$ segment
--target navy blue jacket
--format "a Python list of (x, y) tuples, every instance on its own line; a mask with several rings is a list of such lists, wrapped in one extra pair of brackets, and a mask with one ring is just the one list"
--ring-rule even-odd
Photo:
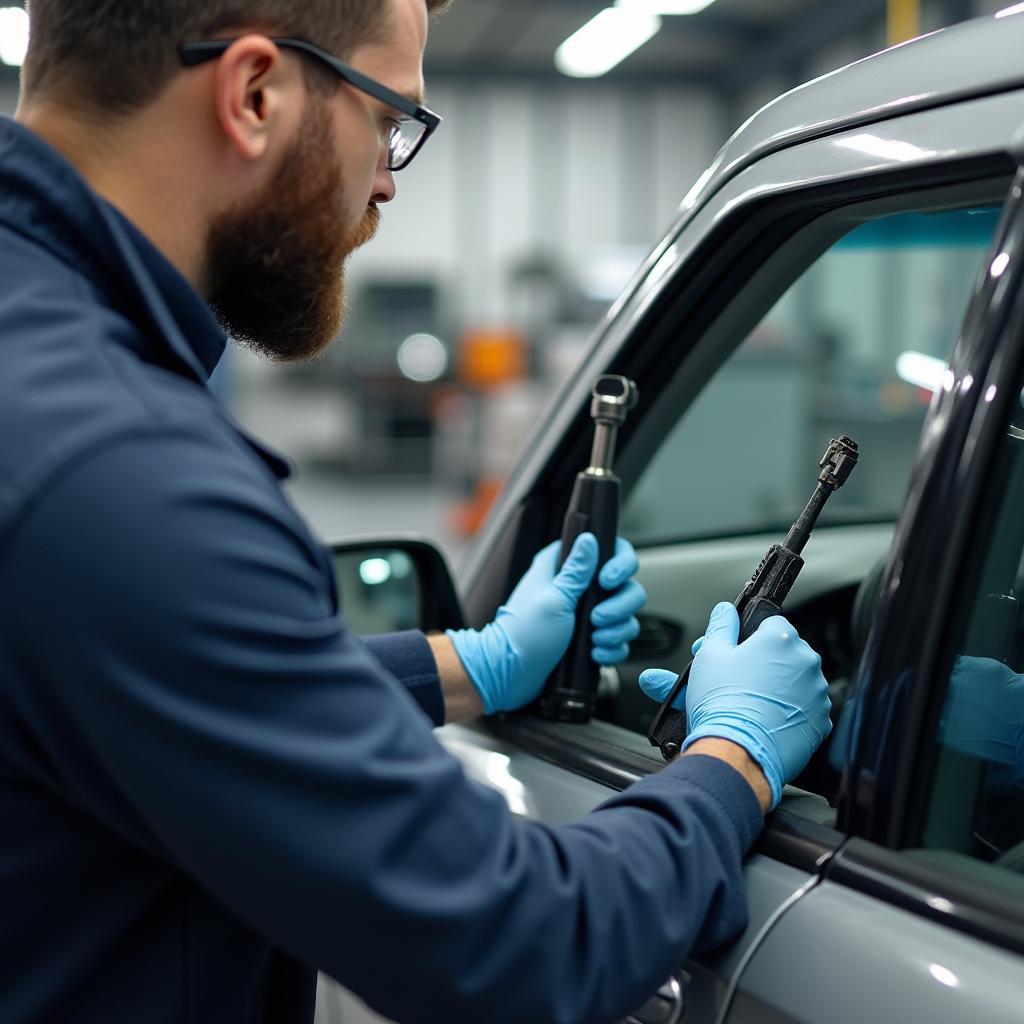
[(598, 1022), (613, 1020), (644, 1000), (691, 948), (723, 943), (745, 924), (741, 860), (760, 827), (754, 795), (736, 772), (713, 758), (689, 757), (617, 796), (581, 823), (557, 829), (513, 818), (499, 795), (470, 781), (430, 732), (444, 717), (436, 666), (420, 633), (364, 643), (345, 630), (324, 551), (280, 490), (285, 464), (241, 432), (205, 386), (225, 340), (200, 298), (140, 232), (89, 188), (65, 160), (24, 128), (4, 118), (0, 131), (0, 1017), (5, 1024), (52, 1021), (214, 1024), (310, 1021), (317, 968), (333, 976), (399, 1021)]

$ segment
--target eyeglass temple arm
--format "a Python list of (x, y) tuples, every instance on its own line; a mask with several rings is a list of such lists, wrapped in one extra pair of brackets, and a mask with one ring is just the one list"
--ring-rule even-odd
[(187, 67), (193, 67), (217, 58), (224, 54), (231, 45), (231, 41), (213, 41), (182, 44), (178, 47), (181, 63)]

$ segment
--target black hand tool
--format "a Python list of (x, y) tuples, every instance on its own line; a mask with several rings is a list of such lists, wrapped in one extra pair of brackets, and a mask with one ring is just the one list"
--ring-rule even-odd
[[(846, 435), (832, 440), (820, 464), (821, 472), (816, 490), (781, 545), (773, 545), (764, 556), (756, 571), (734, 602), (740, 616), (741, 624), (739, 642), (746, 641), (766, 619), (782, 613), (782, 607), (804, 564), (801, 553), (828, 498), (845, 483), (858, 460), (859, 450), (858, 444)], [(648, 737), (652, 745), (659, 747), (665, 759), (669, 760), (679, 754), (687, 729), (685, 712), (671, 707), (689, 678), (692, 660), (676, 681), (670, 693), (661, 705), (649, 729)]]
[(540, 700), (540, 712), (546, 718), (579, 723), (590, 721), (595, 706), (600, 670), (591, 657), (592, 611), (608, 595), (598, 582), (599, 571), (614, 554), (618, 525), (620, 483), (612, 469), (618, 430), (638, 401), (638, 391), (634, 382), (622, 376), (606, 375), (599, 379), (593, 392), (591, 415), (595, 423), (595, 435), (590, 466), (578, 475), (563, 526), (560, 565), (567, 558), (576, 539), (585, 531), (596, 535), (599, 547), (598, 572), (578, 605), (575, 631), (566, 655), (547, 682)]

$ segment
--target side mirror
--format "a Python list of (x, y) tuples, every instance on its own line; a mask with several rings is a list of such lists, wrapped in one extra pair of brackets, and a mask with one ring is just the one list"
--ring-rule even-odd
[(425, 632), (464, 628), (465, 622), (462, 607), (444, 555), (426, 539), (410, 535), (381, 537), (365, 537), (332, 545), (333, 564), (338, 588), (340, 609), (352, 631), (361, 636), (415, 629)]

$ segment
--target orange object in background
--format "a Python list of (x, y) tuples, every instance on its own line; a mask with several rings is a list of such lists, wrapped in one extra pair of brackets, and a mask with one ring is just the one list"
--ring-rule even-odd
[(469, 538), (475, 536), (483, 524), (491, 508), (501, 492), (503, 485), (502, 480), (485, 478), (478, 483), (471, 499), (454, 504), (448, 511), (449, 527), (453, 533), (462, 538)]
[(460, 347), (458, 373), (460, 382), (467, 386), (484, 391), (491, 390), (509, 382), (523, 379), (528, 373), (528, 348), (526, 339), (521, 332), (511, 329), (493, 328), (469, 330), (463, 336)]
[(496, 428), (508, 417), (502, 415), (503, 410), (516, 407), (515, 398), (526, 383), (529, 372), (529, 348), (526, 336), (520, 331), (510, 328), (493, 327), (468, 330), (462, 336), (459, 348), (457, 370), (458, 384), (465, 389), (465, 404), (449, 407), (466, 417), (466, 433), (476, 447), (470, 461), (477, 477), (471, 498), (452, 505), (448, 514), (450, 529), (462, 538), (472, 537), (478, 532), (503, 487), (505, 477), (518, 454), (516, 446), (507, 444), (503, 431)]

